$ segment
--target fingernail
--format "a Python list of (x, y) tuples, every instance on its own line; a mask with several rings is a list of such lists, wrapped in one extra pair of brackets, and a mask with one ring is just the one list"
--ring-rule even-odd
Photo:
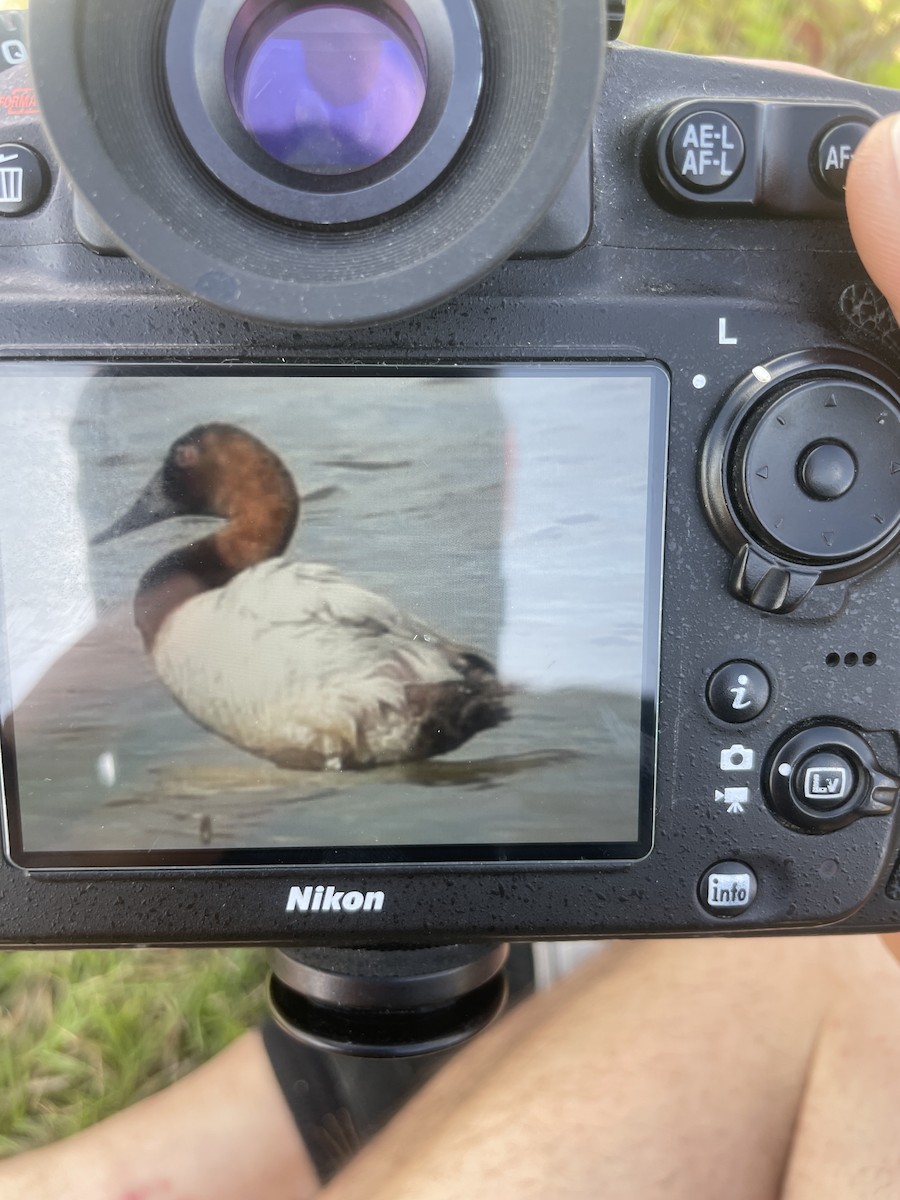
[(894, 157), (898, 172), (900, 174), (900, 113), (888, 119), (888, 125)]

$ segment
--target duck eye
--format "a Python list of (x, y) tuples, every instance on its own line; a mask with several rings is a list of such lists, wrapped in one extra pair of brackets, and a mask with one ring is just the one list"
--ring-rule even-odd
[(194, 445), (189, 443), (175, 447), (174, 452), (174, 458), (175, 464), (180, 468), (185, 469), (195, 467), (199, 460), (199, 449)]

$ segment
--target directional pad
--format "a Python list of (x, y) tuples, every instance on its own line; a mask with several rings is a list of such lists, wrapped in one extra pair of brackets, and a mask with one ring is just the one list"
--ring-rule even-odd
[(891, 397), (863, 381), (821, 379), (798, 383), (780, 395), (753, 419), (739, 446), (736, 477), (738, 503), (767, 546), (802, 562), (821, 565), (850, 561), (895, 536), (900, 526), (900, 409)]

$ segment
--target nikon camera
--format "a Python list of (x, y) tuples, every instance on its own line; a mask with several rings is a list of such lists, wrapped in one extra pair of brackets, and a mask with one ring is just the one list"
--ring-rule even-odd
[(593, 0), (32, 0), (30, 13), (0, 16), (0, 687), (3, 821), (0, 944), (256, 943), (361, 947), (517, 939), (900, 927), (900, 336), (855, 253), (845, 216), (844, 178), (867, 127), (900, 107), (900, 94), (825, 77), (647, 51), (614, 43), (623, 12)]

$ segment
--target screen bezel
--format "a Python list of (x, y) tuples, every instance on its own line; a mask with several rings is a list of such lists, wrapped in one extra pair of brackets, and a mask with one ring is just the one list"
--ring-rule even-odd
[[(645, 555), (644, 624), (637, 838), (628, 842), (544, 842), (325, 846), (99, 851), (45, 851), (24, 849), (18, 797), (14, 720), (11, 715), (0, 731), (5, 855), (13, 865), (28, 870), (55, 871), (240, 869), (285, 867), (466, 864), (479, 865), (530, 863), (548, 867), (567, 862), (634, 862), (646, 857), (652, 849), (654, 829), (666, 485), (671, 382), (667, 369), (653, 361), (582, 360), (574, 363), (493, 363), (474, 366), (394, 365), (389, 364), (340, 366), (199, 363), (185, 364), (78, 362), (7, 362), (1, 370), (7, 375), (106, 377), (195, 376), (237, 375), (272, 378), (321, 378), (364, 377), (443, 378), (548, 377), (588, 379), (646, 379), (650, 404)], [(11, 708), (7, 661), (5, 605), (0, 577), (0, 689), (5, 709)]]

